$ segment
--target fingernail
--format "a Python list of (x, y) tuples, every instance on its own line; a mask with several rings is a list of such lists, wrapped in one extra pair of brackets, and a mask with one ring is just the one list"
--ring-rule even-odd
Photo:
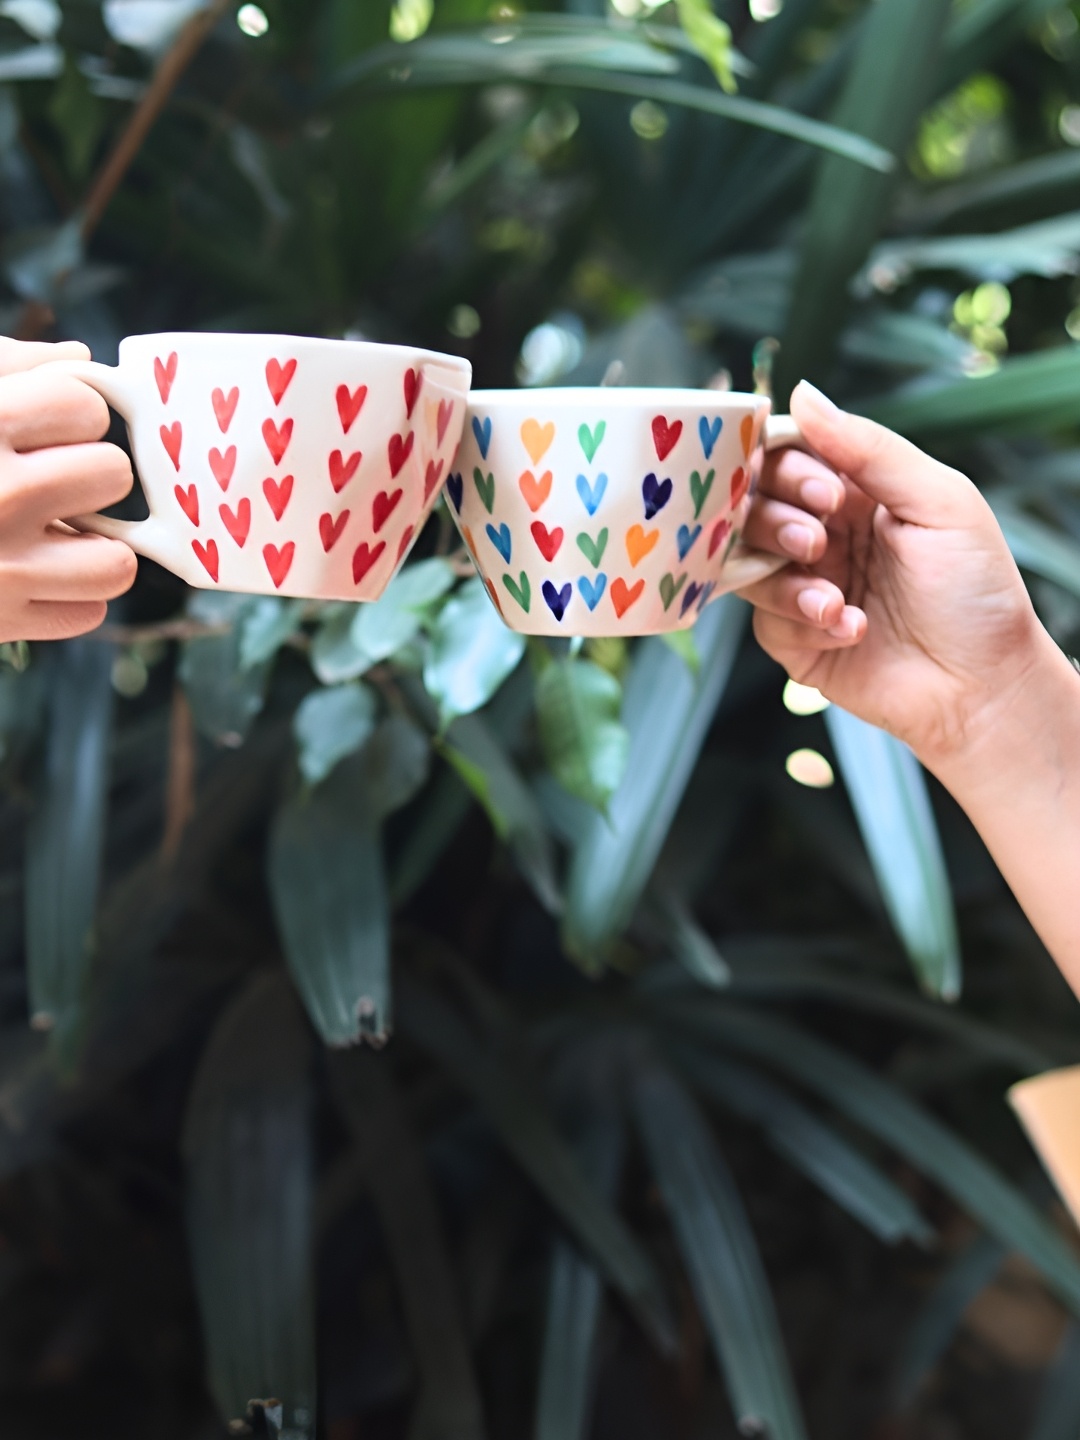
[(843, 640), (851, 638), (854, 634), (855, 626), (852, 618), (845, 612), (834, 626), (830, 627), (827, 632), (831, 637)]
[(802, 379), (797, 388), (804, 401), (812, 406), (823, 417), (834, 418), (843, 412), (821, 391), (808, 380)]
[(822, 591), (811, 588), (803, 589), (798, 595), (797, 600), (798, 607), (807, 618), (817, 623), (821, 623), (828, 603), (828, 596)]
[(777, 533), (778, 542), (786, 553), (794, 558), (805, 559), (810, 557), (815, 541), (815, 532), (804, 525), (792, 521), (781, 526)]
[(820, 514), (831, 514), (836, 510), (841, 496), (838, 489), (825, 480), (815, 478), (805, 480), (800, 487), (800, 496), (806, 507)]

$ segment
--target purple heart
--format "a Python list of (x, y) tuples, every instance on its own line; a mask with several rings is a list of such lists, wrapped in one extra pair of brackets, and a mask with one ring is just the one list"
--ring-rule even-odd
[(645, 511), (645, 519), (649, 520), (666, 505), (672, 495), (672, 482), (669, 477), (662, 482), (658, 481), (655, 473), (650, 473), (644, 479), (642, 489)]
[(687, 612), (691, 607), (702, 591), (702, 585), (696, 582), (693, 582), (687, 586), (682, 599), (680, 613), (680, 617), (685, 616)]
[(458, 514), (460, 514), (463, 495), (463, 476), (459, 473), (447, 475), (446, 488)]
[(572, 596), (572, 586), (568, 581), (559, 591), (550, 581), (544, 580), (542, 587), (543, 597), (557, 621), (561, 621)]

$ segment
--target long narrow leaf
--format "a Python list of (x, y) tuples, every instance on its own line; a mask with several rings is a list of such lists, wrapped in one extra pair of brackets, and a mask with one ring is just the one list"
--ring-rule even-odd
[(942, 850), (922, 771), (911, 752), (892, 736), (832, 705), (825, 713), (826, 724), (887, 909), (923, 987), (940, 999), (955, 1000), (961, 990), (961, 967), (956, 920)]
[(1080, 546), (1066, 535), (992, 494), (988, 497), (1015, 560), (1020, 567), (1054, 582), (1075, 595), (1080, 596)]
[(1080, 1432), (1080, 1324), (1074, 1321), (1068, 1328), (1053, 1366), (1046, 1378), (1039, 1400), (1035, 1421), (1028, 1440), (1074, 1440)]
[(634, 1079), (633, 1097), (644, 1144), (671, 1218), (694, 1292), (708, 1328), (741, 1430), (751, 1433), (763, 1430), (774, 1440), (805, 1440), (804, 1428), (766, 1276), (739, 1195), (712, 1136), (694, 1101), (668, 1072), (652, 1064)]

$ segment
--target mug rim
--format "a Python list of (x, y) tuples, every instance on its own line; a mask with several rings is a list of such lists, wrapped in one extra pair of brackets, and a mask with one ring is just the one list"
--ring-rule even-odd
[(687, 387), (568, 386), (509, 389), (472, 389), (467, 398), (469, 406), (480, 405), (495, 407), (518, 404), (532, 408), (595, 404), (599, 396), (605, 405), (612, 405), (616, 408), (671, 406), (771, 405), (770, 397), (758, 394)]
[(121, 339), (119, 349), (132, 341), (152, 341), (156, 344), (173, 343), (194, 339), (205, 339), (228, 344), (235, 343), (262, 342), (280, 346), (312, 348), (331, 346), (336, 350), (345, 350), (361, 355), (387, 354), (440, 363), (471, 375), (471, 362), (464, 357), (407, 344), (266, 332), (222, 332), (211, 330), (153, 332), (128, 335)]

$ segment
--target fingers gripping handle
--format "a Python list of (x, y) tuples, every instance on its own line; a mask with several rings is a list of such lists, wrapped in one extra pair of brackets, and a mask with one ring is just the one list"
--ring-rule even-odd
[[(735, 549), (724, 566), (724, 579), (735, 591), (747, 588), (772, 575), (789, 563), (784, 557), (762, 551)], [(796, 422), (790, 415), (770, 415), (767, 419), (763, 435), (763, 444), (766, 451), (787, 447), (808, 451), (809, 447)]]

